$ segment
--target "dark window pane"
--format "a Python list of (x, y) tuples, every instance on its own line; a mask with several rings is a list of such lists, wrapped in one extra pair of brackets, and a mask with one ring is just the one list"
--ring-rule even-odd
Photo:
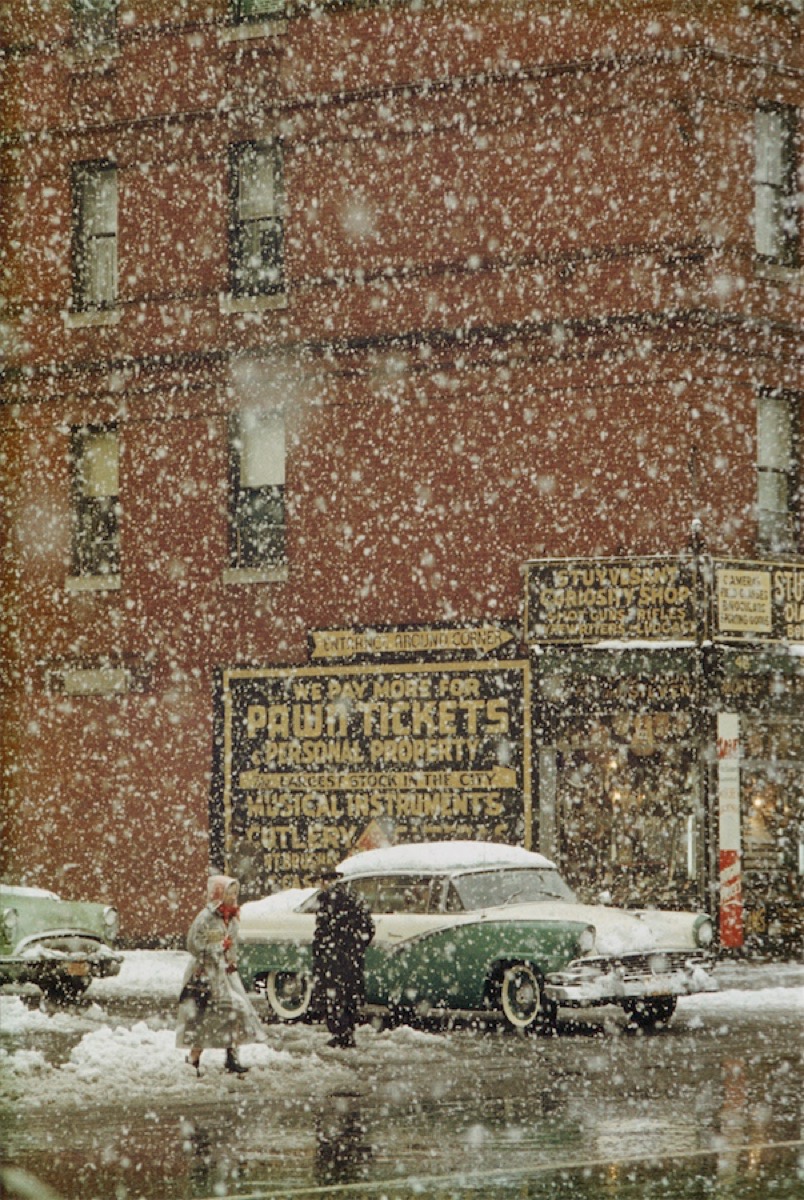
[(264, 488), (260, 489), (243, 489), (236, 496), (233, 515), (234, 536), (233, 555), (233, 565), (241, 567), (258, 567), (262, 565), (285, 562), (285, 509), (283, 488)]

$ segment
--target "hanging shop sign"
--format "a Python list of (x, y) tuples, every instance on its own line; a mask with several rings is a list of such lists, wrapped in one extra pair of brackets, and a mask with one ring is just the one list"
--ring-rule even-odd
[(721, 641), (804, 641), (804, 565), (779, 562), (756, 562), (732, 560), (713, 560), (713, 606), (712, 622), (714, 639)]
[(514, 660), (475, 661), (279, 669), (237, 668), (223, 671), (217, 708), (219, 768), (211, 815), (213, 858), (235, 874), (238, 862), (247, 860), (258, 879), (249, 890), (262, 892), (307, 884), (323, 866), (337, 862), (384, 831), (400, 841), (466, 838), (530, 844), (529, 724), (528, 663)]
[(641, 640), (658, 641), (694, 640), (697, 630), (697, 570), (692, 558), (623, 558), (535, 560), (526, 566), (526, 636), (529, 643), (546, 644)]

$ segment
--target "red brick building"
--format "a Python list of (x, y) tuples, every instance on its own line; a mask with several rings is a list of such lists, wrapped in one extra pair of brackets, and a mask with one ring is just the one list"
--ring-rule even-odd
[[(2, 8), (4, 344), (0, 445), (5, 542), (2, 638), (4, 869), (17, 880), (115, 899), (129, 940), (180, 934), (196, 907), (209, 862), (255, 874), (254, 890), (307, 878), (320, 856), (338, 859), (377, 827), (404, 837), (467, 834), (521, 840), (555, 854), (579, 886), (609, 886), (625, 900), (717, 903), (719, 832), (715, 720), (722, 711), (740, 716), (746, 930), (758, 938), (787, 935), (802, 870), (804, 567), (802, 563), (801, 17), (798, 3), (674, 2), (339, 4), (188, 0), (169, 7), (151, 0), (54, 0)], [(557, 583), (555, 558), (594, 573)], [(541, 618), (557, 604), (576, 616), (551, 631)]]

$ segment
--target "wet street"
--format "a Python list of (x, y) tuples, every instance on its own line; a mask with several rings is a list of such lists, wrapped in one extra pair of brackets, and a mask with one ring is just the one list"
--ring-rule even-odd
[(350, 1196), (407, 1200), (415, 1197), (622, 1198), (685, 1197), (794, 1200), (804, 1194), (802, 1029), (801, 988), (773, 988), (689, 998), (682, 1002), (670, 1026), (647, 1035), (630, 1031), (618, 1019), (555, 1037), (527, 1037), (468, 1029), (359, 1029), (356, 1051), (331, 1051), (320, 1027), (270, 1025), (267, 1046), (244, 1047), (243, 1058), (252, 1070), (241, 1080), (222, 1073), (222, 1052), (207, 1052), (202, 1079), (196, 1079), (173, 1046), (171, 1014), (89, 1006), (88, 1011), (64, 1017), (36, 1014), (39, 1022), (2, 1035), (2, 1046), (20, 1073), (30, 1055), (32, 1068), (16, 1095), (4, 1096), (2, 1116), (6, 1166), (29, 1174), (69, 1200), (184, 1200), (191, 1197), (277, 1197)]

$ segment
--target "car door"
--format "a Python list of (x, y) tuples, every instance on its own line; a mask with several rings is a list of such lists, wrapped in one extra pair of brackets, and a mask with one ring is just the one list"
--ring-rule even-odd
[(385, 875), (350, 880), (349, 886), (369, 906), (375, 926), (375, 936), (366, 956), (366, 989), (368, 1002), (386, 1005), (395, 1003), (408, 973), (408, 959), (423, 935), (450, 925), (456, 919), (440, 911), (442, 883), (440, 878), (421, 875)]

